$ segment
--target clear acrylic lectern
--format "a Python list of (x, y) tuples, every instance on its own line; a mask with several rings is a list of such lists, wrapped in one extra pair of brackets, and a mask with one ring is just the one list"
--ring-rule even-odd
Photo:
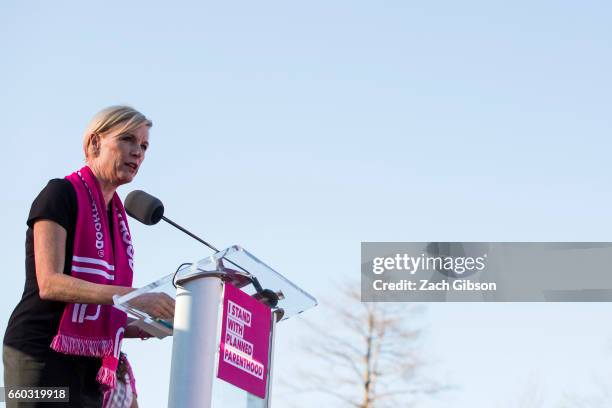
[[(271, 404), (272, 373), (274, 354), (274, 336), (276, 323), (287, 319), (315, 306), (316, 299), (295, 285), (244, 249), (239, 246), (232, 246), (195, 263), (182, 265), (177, 271), (124, 296), (115, 298), (115, 307), (125, 311), (133, 319), (131, 323), (159, 338), (173, 335), (173, 343), (168, 406), (174, 408), (214, 408), (225, 406), (252, 408), (269, 408)], [(164, 292), (176, 298), (174, 321), (157, 320), (130, 305), (129, 301), (142, 294), (152, 292)], [(261, 309), (264, 303), (269, 321), (265, 325), (265, 340), (259, 331), (259, 339), (243, 339), (242, 332), (252, 330), (251, 313), (246, 306), (241, 307), (235, 299), (229, 300), (230, 293), (238, 292), (233, 288), (240, 288), (238, 294)], [(226, 366), (225, 361), (240, 369), (238, 374), (245, 376), (247, 383), (261, 380), (266, 390), (257, 396), (237, 382), (231, 385), (221, 381), (221, 366)], [(268, 352), (266, 356), (268, 361), (258, 362), (253, 357), (253, 344), (265, 341)], [(222, 322), (230, 312), (236, 312), (225, 320), (230, 326)], [(264, 374), (260, 371), (262, 367), (267, 367)], [(221, 338), (221, 333), (228, 337)]]

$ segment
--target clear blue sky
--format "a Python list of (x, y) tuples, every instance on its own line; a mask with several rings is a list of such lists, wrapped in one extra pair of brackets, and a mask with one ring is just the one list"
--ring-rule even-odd
[[(152, 118), (151, 147), (136, 182), (119, 190), (121, 195), (139, 187), (163, 198), (168, 215), (219, 246), (240, 243), (318, 297), (330, 295), (330, 280), (358, 280), (360, 241), (612, 241), (611, 178), (612, 5), (605, 1), (323, 2), (126, 2), (4, 2), (0, 14), (0, 101), (4, 183), (0, 219), (5, 232), (0, 242), (6, 280), (0, 288), (0, 324), (3, 331), (23, 286), (25, 223), (30, 203), (49, 178), (63, 176), (82, 164), (81, 134), (90, 117), (102, 107), (129, 102)], [(511, 401), (531, 377), (554, 397), (563, 391), (580, 392), (592, 373), (608, 376), (611, 305), (440, 304), (429, 307), (428, 349), (437, 362), (436, 373), (462, 386), (444, 406), (487, 408)], [(207, 256), (207, 250), (166, 226), (146, 227), (133, 223), (138, 285), (174, 270), (178, 263)], [(165, 405), (170, 340), (127, 345), (138, 379), (143, 407)], [(300, 333), (299, 322), (287, 322), (284, 348)], [(309, 317), (326, 318), (324, 306)], [(315, 397), (303, 400), (303, 408), (315, 405)]]

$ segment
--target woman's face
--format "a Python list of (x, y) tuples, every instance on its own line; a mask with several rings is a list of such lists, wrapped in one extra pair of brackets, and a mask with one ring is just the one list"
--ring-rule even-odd
[(102, 181), (117, 186), (131, 182), (137, 173), (139, 168), (145, 157), (145, 153), (148, 147), (149, 126), (143, 125), (131, 131), (126, 132), (112, 131), (104, 136), (98, 138), (98, 156), (93, 159), (92, 164), (96, 170), (96, 174), (103, 179)]

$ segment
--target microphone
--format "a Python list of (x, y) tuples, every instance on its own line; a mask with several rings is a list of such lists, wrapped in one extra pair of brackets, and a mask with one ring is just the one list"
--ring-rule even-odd
[(205, 245), (214, 251), (219, 253), (219, 250), (194, 234), (164, 216), (164, 207), (162, 202), (157, 198), (141, 190), (134, 190), (128, 194), (124, 202), (124, 206), (127, 214), (139, 221), (147, 225), (152, 225), (157, 224), (161, 219)]
[[(219, 250), (194, 234), (164, 216), (164, 207), (162, 202), (157, 198), (141, 190), (134, 190), (128, 194), (124, 202), (124, 207), (128, 215), (147, 225), (152, 225), (157, 224), (161, 219), (205, 245), (214, 251), (219, 253)], [(255, 298), (266, 303), (272, 307), (276, 307), (280, 298), (277, 293), (269, 289), (263, 289), (257, 278), (251, 274), (250, 280), (257, 292)], [(230, 260), (227, 260), (231, 263), (241, 268)]]
[(164, 207), (162, 202), (157, 198), (141, 190), (135, 190), (130, 192), (126, 198), (124, 204), (125, 209), (128, 215), (147, 225), (153, 225), (158, 223), (162, 219), (164, 212)]

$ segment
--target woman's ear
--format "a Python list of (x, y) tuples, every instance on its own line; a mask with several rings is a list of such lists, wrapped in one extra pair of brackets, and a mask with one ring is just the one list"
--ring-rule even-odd
[(92, 157), (96, 157), (99, 155), (100, 149), (100, 137), (98, 133), (91, 133), (89, 137), (89, 149), (92, 155)]

